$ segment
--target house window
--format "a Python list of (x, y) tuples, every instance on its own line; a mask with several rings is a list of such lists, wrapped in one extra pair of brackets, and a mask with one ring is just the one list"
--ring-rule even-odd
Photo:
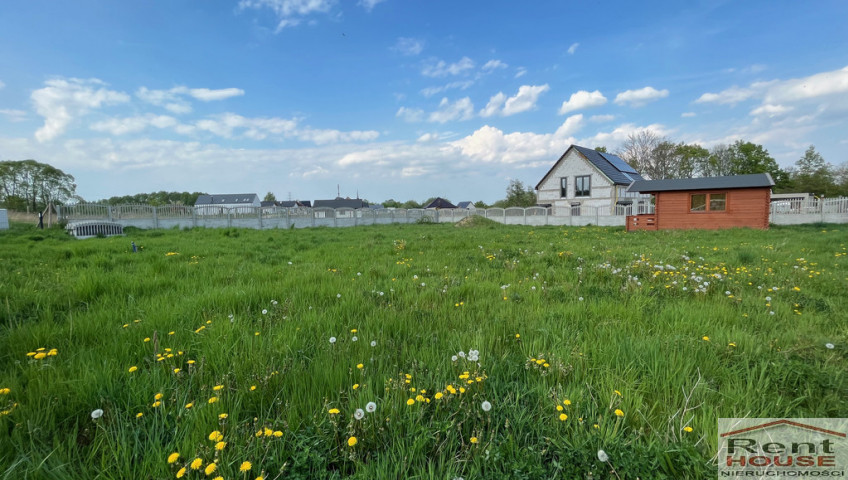
[(708, 194), (694, 194), (690, 196), (690, 212), (717, 212), (726, 210), (726, 193), (712, 193)]
[(583, 176), (577, 176), (575, 179), (575, 197), (586, 197), (590, 196), (591, 192), (591, 176), (587, 175)]
[(563, 198), (567, 197), (567, 178), (563, 176), (560, 180), (560, 194), (561, 198)]

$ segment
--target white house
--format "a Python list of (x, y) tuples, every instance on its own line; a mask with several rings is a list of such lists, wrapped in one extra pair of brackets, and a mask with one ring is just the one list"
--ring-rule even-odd
[(640, 174), (616, 155), (575, 145), (571, 145), (535, 187), (538, 205), (552, 205), (554, 215), (562, 216), (631, 214), (637, 211), (640, 203), (644, 206), (649, 206), (651, 196), (625, 191), (634, 180), (643, 180)]
[(255, 207), (261, 207), (261, 202), (257, 194), (252, 193), (250, 194), (226, 194), (200, 195), (195, 204), (196, 213), (199, 215), (216, 215), (224, 213), (228, 211), (235, 213), (252, 213)]

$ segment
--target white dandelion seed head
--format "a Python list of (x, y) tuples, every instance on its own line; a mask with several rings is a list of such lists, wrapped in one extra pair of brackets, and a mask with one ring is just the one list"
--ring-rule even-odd
[(479, 358), (477, 355), (469, 355), (468, 358), (469, 361), (473, 362), (477, 362)]
[(421, 285), (422, 287), (426, 286), (426, 283), (422, 282)]
[(91, 418), (94, 419), (98, 419), (103, 416), (104, 411), (101, 409), (96, 409), (91, 412)]
[(263, 315), (265, 315), (269, 312), (268, 311), (267, 309), (263, 309), (262, 312)]
[(578, 300), (582, 302), (583, 300), (584, 302), (584, 298), (581, 296), (582, 297), (578, 297)]
[(383, 296), (384, 294), (385, 293), (381, 291), (377, 293), (379, 293), (379, 296)]
[(492, 407), (491, 403), (488, 401), (483, 401), (481, 405), (482, 410), (486, 412), (490, 411)]
[(826, 343), (825, 346), (828, 349), (833, 349), (835, 348), (834, 344), (830, 343)]
[(358, 271), (356, 275), (358, 276), (361, 276), (361, 273), (359, 272)]
[(765, 297), (766, 301), (770, 301), (773, 299), (769, 296)]
[(289, 260), (288, 265), (292, 265), (292, 262), (290, 261)]
[(604, 450), (600, 449), (599, 449), (597, 454), (598, 458), (601, 462), (608, 462), (609, 458), (607, 454)]
[(271, 303), (272, 305), (276, 305), (279, 303), (275, 300), (272, 300)]
[(769, 314), (770, 315), (774, 315), (775, 313), (774, 311), (770, 311)]
[(772, 289), (773, 291), (777, 291), (778, 289), (778, 287), (774, 286), (776, 287), (772, 287)]
[(361, 420), (365, 415), (365, 411), (362, 409), (357, 409), (354, 414), (354, 418), (357, 420)]
[(457, 355), (453, 355), (451, 358), (452, 361), (455, 362), (459, 359), (458, 358)]
[(353, 336), (351, 340), (354, 342), (355, 342), (359, 339), (358, 338), (357, 336)]
[(377, 342), (373, 340), (370, 342), (370, 346), (372, 347), (376, 347), (377, 343)]
[(337, 298), (341, 298), (341, 294), (339, 293), (336, 294)]
[(330, 343), (332, 344), (336, 343), (336, 337), (330, 337), (329, 340)]
[(418, 279), (418, 275), (416, 274), (417, 275), (413, 275), (413, 279), (417, 279), (416, 280)]
[(465, 358), (466, 356), (465, 352), (464, 351), (460, 351), (456, 354), (461, 358)]

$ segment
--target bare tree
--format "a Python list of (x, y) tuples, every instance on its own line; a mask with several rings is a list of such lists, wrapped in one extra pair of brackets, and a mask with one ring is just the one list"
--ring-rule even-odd
[(642, 130), (629, 134), (627, 139), (617, 152), (618, 155), (637, 171), (644, 176), (650, 178), (654, 178), (651, 174), (653, 163), (654, 151), (663, 139), (653, 132), (649, 130)]

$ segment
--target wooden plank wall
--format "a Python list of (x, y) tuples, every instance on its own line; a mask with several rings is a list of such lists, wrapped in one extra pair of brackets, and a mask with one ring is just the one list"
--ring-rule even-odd
[[(658, 229), (717, 229), (743, 227), (763, 229), (768, 229), (769, 215), (770, 188), (751, 188), (749, 189), (740, 189), (705, 191), (656, 192), (656, 210)], [(702, 194), (717, 193), (727, 193), (727, 199), (726, 210), (722, 212), (690, 212), (690, 197), (692, 193)]]

